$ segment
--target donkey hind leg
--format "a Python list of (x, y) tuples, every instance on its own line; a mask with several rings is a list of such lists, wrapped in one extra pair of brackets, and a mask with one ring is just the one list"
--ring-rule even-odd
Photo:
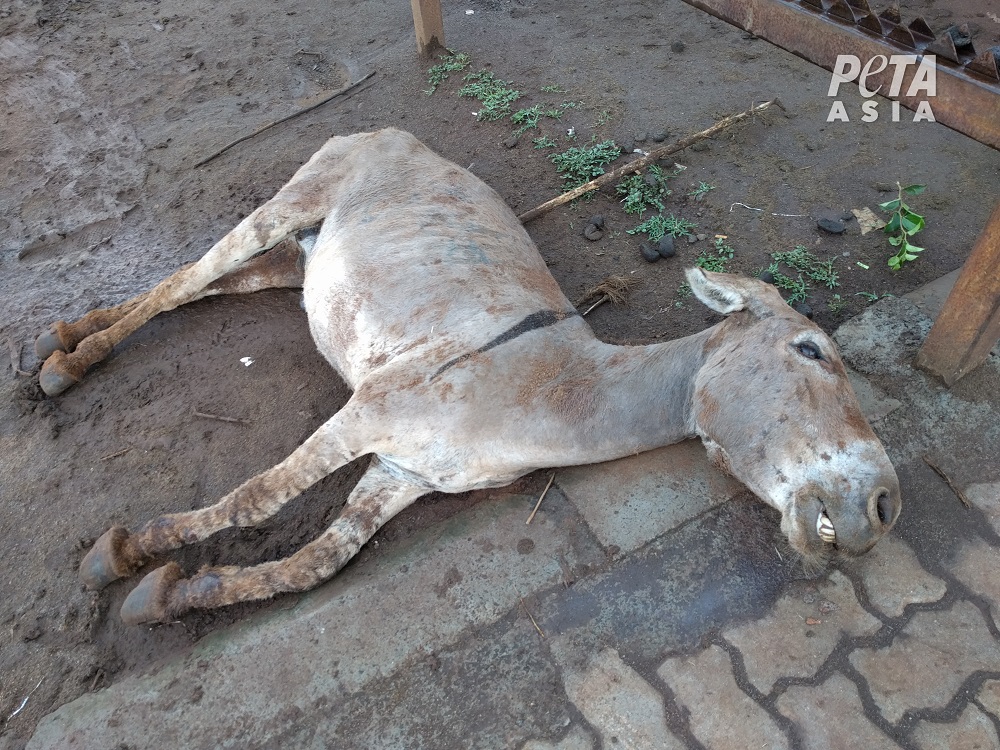
[(282, 462), (248, 480), (214, 505), (199, 510), (166, 515), (148, 522), (139, 530), (133, 533), (122, 527), (112, 527), (99, 538), (81, 562), (79, 575), (83, 583), (92, 590), (100, 590), (116, 579), (134, 574), (156, 555), (204, 539), (225, 528), (254, 526), (278, 512), (287, 502), (321, 479), (360, 455), (344, 445), (343, 437), (347, 432), (339, 412), (318, 429)]
[(189, 302), (215, 281), (262, 251), (269, 249), (293, 232), (319, 224), (333, 207), (342, 175), (337, 173), (338, 163), (357, 142), (357, 135), (330, 139), (273, 198), (252, 213), (217, 243), (199, 260), (173, 274), (144, 296), (118, 320), (105, 329), (94, 333), (78, 343), (71, 353), (54, 351), (44, 363), (39, 378), (42, 389), (48, 396), (58, 395), (81, 380), (89, 367), (107, 356), (113, 347), (156, 315)]
[(390, 473), (376, 458), (352, 492), (340, 516), (322, 535), (288, 558), (245, 568), (232, 566), (204, 568), (188, 579), (176, 563), (170, 563), (148, 574), (128, 596), (121, 609), (122, 621), (131, 625), (154, 622), (167, 622), (194, 608), (214, 608), (239, 602), (266, 599), (280, 592), (306, 591), (331, 577), (349, 561), (382, 525), (425, 493), (428, 489), (407, 482)]
[[(245, 294), (272, 288), (302, 287), (303, 261), (302, 249), (294, 239), (287, 238), (272, 249), (249, 259), (190, 298), (188, 303), (208, 296), (227, 294)], [(92, 310), (75, 322), (69, 323), (58, 321), (36, 338), (35, 345), (36, 354), (43, 362), (56, 351), (72, 352), (80, 342), (93, 334), (106, 329), (126, 316), (150, 295), (151, 290), (114, 307)]]

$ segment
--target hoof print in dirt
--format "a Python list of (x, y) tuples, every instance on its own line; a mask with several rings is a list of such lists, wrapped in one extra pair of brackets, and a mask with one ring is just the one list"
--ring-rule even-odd
[(803, 302), (798, 302), (793, 307), (794, 310), (808, 319), (812, 320), (814, 315), (812, 308), (807, 304)]
[(845, 222), (839, 220), (824, 218), (822, 218), (817, 221), (817, 227), (831, 234), (842, 234), (846, 228)]
[(652, 263), (658, 261), (661, 257), (658, 251), (646, 243), (640, 244), (640, 252), (643, 258), (648, 262)]
[(665, 258), (669, 258), (675, 255), (674, 239), (672, 235), (665, 235), (657, 242), (657, 251), (660, 257)]
[(760, 273), (758, 279), (768, 284), (774, 284), (775, 280), (774, 276), (769, 270), (765, 270)]
[(600, 240), (603, 236), (603, 231), (595, 224), (591, 223), (586, 226), (583, 232), (583, 236), (590, 241), (595, 241)]

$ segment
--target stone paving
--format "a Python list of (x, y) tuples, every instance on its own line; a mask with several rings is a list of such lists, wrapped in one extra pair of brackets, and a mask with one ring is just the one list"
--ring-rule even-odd
[[(885, 300), (838, 333), (867, 410), (896, 465), (904, 488), (904, 513), (895, 531), (866, 556), (809, 579), (783, 551), (776, 515), (710, 466), (697, 442), (690, 442), (619, 462), (560, 471), (534, 523), (524, 524), (535, 497), (511, 495), (481, 504), (302, 597), (293, 609), (257, 618), (201, 641), (182, 659), (84, 696), (42, 720), (29, 748), (519, 748), (526, 750), (816, 748), (997, 749), (1000, 745), (1000, 489), (999, 388), (989, 403), (973, 402), (942, 389), (904, 364), (927, 326), (927, 317), (906, 300)], [(970, 509), (920, 460), (927, 451), (961, 469)], [(1000, 366), (994, 358), (975, 376), (1000, 384)]]

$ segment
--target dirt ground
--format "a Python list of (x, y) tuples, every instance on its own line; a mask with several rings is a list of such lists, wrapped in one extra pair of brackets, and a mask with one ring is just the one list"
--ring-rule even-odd
[[(686, 335), (716, 319), (678, 291), (684, 270), (722, 234), (736, 252), (730, 269), (753, 274), (770, 262), (769, 253), (804, 245), (826, 260), (835, 259), (842, 287), (813, 290), (808, 302), (827, 331), (868, 305), (869, 295), (901, 294), (960, 266), (998, 195), (1000, 154), (934, 123), (891, 122), (887, 101), (877, 123), (860, 124), (860, 96), (843, 90), (852, 123), (827, 123), (829, 74), (675, 0), (561, 3), (476, 0), (445, 2), (447, 43), (525, 93), (521, 105), (579, 103), (511, 144), (511, 124), (477, 122), (475, 101), (458, 97), (459, 74), (427, 96), (427, 65), (416, 58), (408, 3), (207, 2), (14, 2), (0, 7), (0, 344), (0, 558), (4, 559), (0, 612), (0, 747), (20, 746), (43, 714), (81, 694), (176, 655), (207, 633), (287, 604), (290, 598), (188, 616), (180, 623), (152, 629), (123, 627), (116, 616), (129, 584), (91, 595), (76, 581), (82, 550), (112, 523), (133, 526), (161, 513), (203, 506), (284, 457), (347, 399), (347, 390), (316, 353), (293, 290), (198, 303), (153, 320), (62, 398), (44, 399), (35, 384), (34, 336), (50, 323), (125, 300), (201, 254), (246, 214), (274, 193), (328, 136), (392, 125), (410, 130), (432, 147), (483, 178), (520, 213), (561, 192), (561, 178), (531, 139), (545, 133), (565, 148), (611, 137), (627, 151), (701, 130), (715, 119), (779, 94), (785, 107), (674, 158), (687, 169), (672, 179), (667, 211), (697, 224), (695, 244), (679, 239), (677, 257), (650, 265), (639, 256), (634, 224), (610, 191), (533, 221), (528, 228), (570, 300), (614, 273), (640, 281), (627, 306), (604, 305), (587, 318), (601, 337), (633, 343)], [(362, 468), (354, 465), (327, 479), (261, 529), (234, 531), (176, 556), (188, 571), (205, 564), (248, 564), (286, 556), (329, 524)], [(890, 248), (881, 232), (861, 236), (855, 220), (840, 237), (817, 230), (816, 221), (893, 198), (879, 185), (899, 181), (930, 186), (912, 204), (927, 217), (923, 257), (897, 274), (885, 267)], [(352, 565), (361, 565), (380, 548), (489, 495), (427, 497), (384, 529)], [(1000, 23), (982, 0), (956, 1), (948, 11), (923, 0), (903, 5), (922, 11), (934, 29), (969, 20), (980, 48), (1000, 43)], [(226, 143), (322, 98), (373, 70), (376, 75), (349, 95), (269, 130), (197, 169), (194, 164)], [(581, 236), (589, 215), (604, 213), (608, 228), (596, 243)], [(371, 251), (393, 263), (393, 250), (373, 240)], [(688, 194), (702, 181), (714, 187), (700, 200)], [(195, 411), (244, 420), (238, 424), (194, 415)]]

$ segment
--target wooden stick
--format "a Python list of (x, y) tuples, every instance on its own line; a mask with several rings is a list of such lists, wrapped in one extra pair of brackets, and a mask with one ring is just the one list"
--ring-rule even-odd
[(250, 424), (247, 420), (208, 413), (193, 411), (193, 415), (197, 417), (210, 419), (230, 423), (235, 423), (245, 425)]
[(524, 602), (522, 598), (519, 597), (520, 603), (532, 624), (541, 637), (541, 638), (545, 639), (545, 635), (531, 614)]
[(941, 477), (958, 498), (965, 508), (971, 509), (972, 505), (965, 495), (963, 491), (957, 487), (941, 468), (934, 463), (928, 455), (924, 455), (922, 460), (937, 474)]
[(706, 139), (759, 112), (776, 103), (781, 106), (776, 98), (760, 104), (753, 106), (746, 111), (726, 117), (705, 130), (678, 140), (668, 145), (655, 149), (648, 154), (625, 165), (615, 169), (538, 206), (522, 214), (518, 217), (523, 224), (555, 208), (569, 202), (605, 185), (615, 183), (627, 174), (638, 172), (659, 159), (684, 149), (699, 141)]
[(376, 71), (373, 70), (364, 77), (329, 95), (318, 102), (297, 111), (287, 116), (270, 123), (249, 134), (236, 139), (211, 155), (196, 163), (194, 169), (202, 166), (213, 160), (234, 146), (242, 142), (254, 137), (271, 128), (313, 110), (346, 93), (374, 76)]
[(585, 316), (601, 305), (609, 301), (610, 297), (606, 295), (599, 299), (593, 304), (585, 311), (581, 313), (581, 317)]
[(540, 506), (543, 499), (554, 481), (555, 473), (553, 472), (548, 483), (539, 498), (533, 510), (526, 521), (526, 525), (529, 525), (535, 516)]
[(127, 447), (111, 454), (106, 455), (100, 458), (101, 461), (109, 460), (125, 454), (126, 453), (131, 450), (131, 447)]

